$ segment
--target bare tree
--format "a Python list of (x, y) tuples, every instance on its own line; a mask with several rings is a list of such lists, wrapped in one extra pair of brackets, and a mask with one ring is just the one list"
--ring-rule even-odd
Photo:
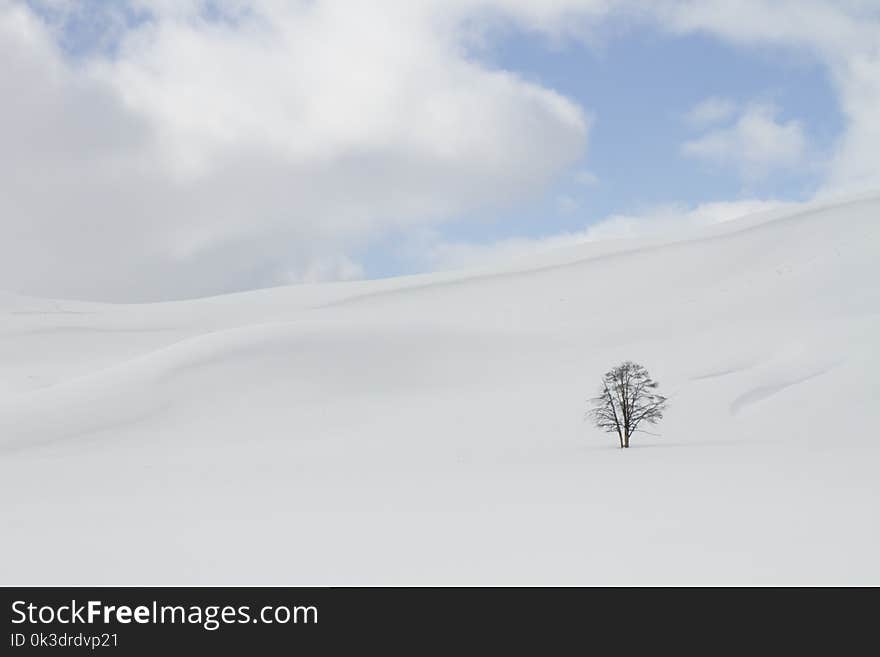
[(588, 413), (598, 428), (610, 433), (616, 432), (619, 438), (621, 448), (628, 448), (631, 435), (638, 430), (642, 423), (655, 424), (661, 419), (666, 408), (667, 398), (657, 393), (658, 383), (651, 378), (646, 368), (631, 361), (627, 361), (605, 373), (603, 378), (601, 391), (599, 395), (590, 400), (592, 408)]

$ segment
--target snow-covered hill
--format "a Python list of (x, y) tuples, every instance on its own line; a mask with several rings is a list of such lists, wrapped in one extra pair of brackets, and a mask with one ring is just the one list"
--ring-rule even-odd
[[(489, 271), (275, 289), (185, 302), (129, 306), (42, 300), (0, 294), (0, 524), (3, 528), (1, 583), (258, 584), (425, 583), (880, 583), (880, 287), (880, 198), (867, 198), (780, 215), (748, 218), (660, 241), (592, 243)], [(654, 436), (638, 435), (628, 452), (584, 421), (585, 403), (605, 370), (625, 358), (645, 364), (671, 398), (670, 411)]]

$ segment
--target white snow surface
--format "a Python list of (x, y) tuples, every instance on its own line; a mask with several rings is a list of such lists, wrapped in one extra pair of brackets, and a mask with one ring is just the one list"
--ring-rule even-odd
[[(880, 584), (880, 196), (748, 218), (661, 239), (586, 244), (495, 269), (348, 283), (297, 286), (174, 303), (118, 305), (35, 299), (0, 293), (0, 584)], [(666, 420), (625, 450), (583, 418), (603, 372), (626, 358), (645, 364), (671, 400)]]

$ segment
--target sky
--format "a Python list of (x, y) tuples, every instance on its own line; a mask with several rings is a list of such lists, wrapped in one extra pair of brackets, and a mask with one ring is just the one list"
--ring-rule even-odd
[(0, 0), (0, 224), (0, 290), (39, 296), (125, 302), (188, 298), (277, 285), (381, 277), (463, 267), (478, 267), (588, 240), (637, 236), (718, 222), (787, 204), (880, 191), (880, 4), (869, 0), (657, 0), (376, 0), (370, 3), (329, 0)]

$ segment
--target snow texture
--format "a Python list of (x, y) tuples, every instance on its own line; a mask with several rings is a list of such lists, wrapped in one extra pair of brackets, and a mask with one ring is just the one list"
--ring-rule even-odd
[[(880, 198), (869, 197), (756, 216), (662, 239), (585, 244), (494, 269), (348, 283), (295, 286), (191, 301), (142, 305), (113, 305), (0, 296), (0, 524), (3, 528), (1, 584), (880, 584), (880, 404)], [(583, 418), (603, 372), (626, 358), (645, 364), (671, 400), (667, 416), (652, 435), (637, 434), (627, 452)]]

